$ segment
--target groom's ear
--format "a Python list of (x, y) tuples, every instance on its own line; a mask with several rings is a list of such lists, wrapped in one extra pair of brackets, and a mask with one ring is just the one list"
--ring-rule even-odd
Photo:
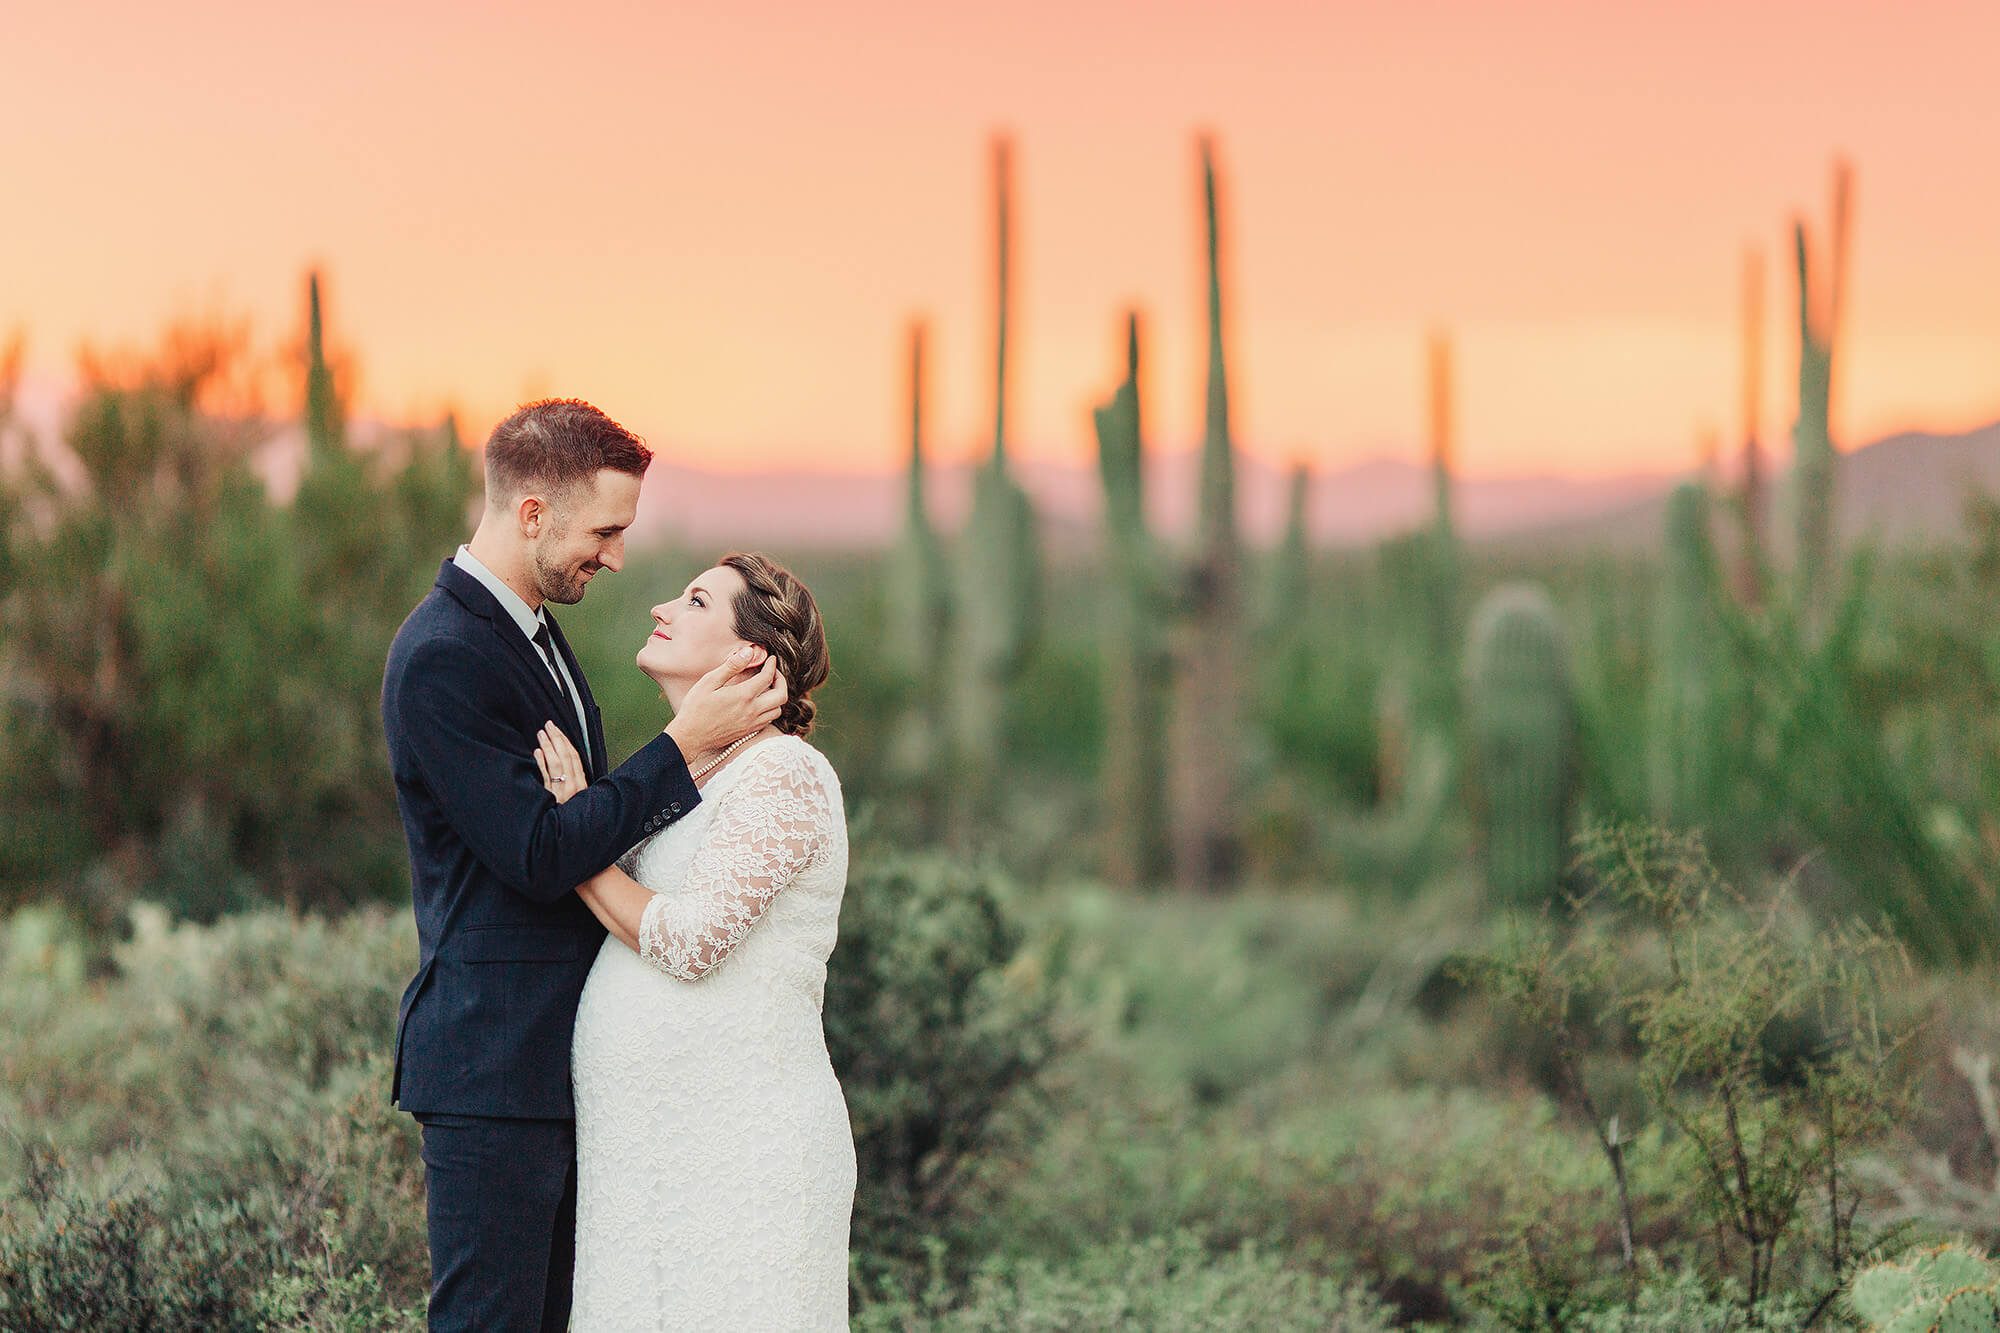
[(519, 531), (524, 538), (533, 539), (539, 536), (542, 528), (549, 520), (548, 506), (541, 497), (530, 494), (517, 501), (515, 508)]

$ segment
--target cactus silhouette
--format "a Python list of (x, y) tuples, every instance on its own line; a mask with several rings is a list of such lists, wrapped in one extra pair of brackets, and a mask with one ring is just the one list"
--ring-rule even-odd
[(1425, 343), (1426, 402), (1433, 508), (1430, 524), (1386, 541), (1378, 548), (1378, 571), (1387, 599), (1386, 665), (1376, 695), (1379, 791), (1386, 798), (1395, 799), (1419, 749), (1432, 751), (1431, 765), (1449, 773), (1460, 726), (1460, 686), (1455, 670), (1463, 639), (1461, 629), (1462, 567), (1454, 510), (1455, 411), (1451, 341), (1440, 328), (1431, 333)]
[(1301, 461), (1294, 464), (1288, 476), (1286, 518), (1279, 541), (1271, 551), (1260, 624), (1267, 659), (1290, 655), (1304, 641), (1306, 622), (1301, 612), (1309, 594), (1310, 580), (1307, 510), (1311, 481), (1310, 467)]
[(1721, 745), (1718, 683), (1710, 659), (1722, 650), (1721, 629), (1709, 599), (1715, 556), (1711, 540), (1709, 495), (1704, 487), (1691, 481), (1676, 488), (1668, 500), (1665, 528), (1663, 581), (1658, 600), (1648, 714), (1650, 799), (1656, 817), (1669, 824), (1695, 823), (1713, 809), (1716, 764)]
[(1766, 558), (1766, 480), (1761, 438), (1763, 303), (1763, 259), (1754, 247), (1746, 252), (1743, 279), (1741, 417), (1740, 547), (1736, 582), (1738, 598), (1749, 607), (1762, 602)]
[(317, 465), (340, 450), (343, 440), (343, 423), (332, 374), (325, 355), (320, 275), (316, 269), (308, 275), (308, 329), (307, 334), (304, 421), (311, 464)]
[(381, 520), (371, 488), (366, 458), (348, 445), (336, 383), (326, 353), (321, 274), (315, 270), (307, 275), (307, 317), (302, 414), (307, 443), (305, 466), (292, 505), (301, 560), (316, 580), (328, 582), (386, 577), (379, 567), (386, 550), (377, 530)]
[(1003, 720), (1006, 692), (1027, 661), (1038, 633), (1041, 574), (1032, 506), (1014, 478), (1007, 455), (1006, 422), (1011, 240), (1011, 148), (1004, 136), (992, 145), (996, 214), (996, 277), (995, 424), (991, 456), (974, 476), (972, 509), (959, 545), (955, 597), (954, 747), (958, 781), (955, 822), (963, 841), (989, 817), (995, 772), (1003, 751)]
[(908, 781), (926, 808), (918, 812), (920, 825), (930, 831), (936, 813), (927, 808), (942, 749), (941, 726), (946, 704), (944, 678), (950, 623), (951, 573), (943, 546), (929, 517), (924, 426), (924, 401), (926, 326), (914, 320), (909, 329), (910, 436), (904, 524), (892, 556), (887, 583), (887, 651), (906, 687), (906, 699), (891, 746), (891, 762), (900, 777)]
[(1564, 633), (1554, 604), (1539, 584), (1513, 583), (1495, 588), (1475, 608), (1468, 637), (1465, 713), (1473, 779), (1479, 850), (1488, 889), (1498, 903), (1532, 909), (1550, 901), (1562, 884), (1578, 781), (1576, 707)]
[(1851, 171), (1843, 160), (1835, 165), (1829, 254), (1818, 266), (1814, 263), (1806, 224), (1802, 218), (1794, 222), (1799, 337), (1797, 414), (1794, 427), (1794, 500), (1796, 507), (1796, 590), (1805, 621), (1816, 630), (1823, 625), (1830, 608), (1835, 569), (1834, 524), (1837, 455), (1831, 432), (1836, 346), (1843, 303), (1850, 215)]
[(1176, 650), (1177, 688), (1172, 727), (1171, 802), (1176, 876), (1184, 886), (1216, 889), (1235, 876), (1240, 858), (1241, 758), (1239, 751), (1244, 685), (1241, 551), (1235, 511), (1235, 458), (1230, 426), (1216, 176), (1212, 141), (1199, 139), (1206, 241), (1209, 366), (1195, 551), (1183, 584)]
[(1126, 318), (1126, 371), (1110, 402), (1093, 410), (1104, 496), (1106, 574), (1101, 619), (1106, 691), (1104, 871), (1114, 883), (1133, 884), (1160, 879), (1169, 867), (1163, 784), (1165, 757), (1162, 736), (1167, 715), (1170, 662), (1160, 629), (1167, 608), (1160, 559), (1145, 519), (1143, 448), (1139, 387), (1140, 348), (1137, 315)]
[(1434, 518), (1418, 553), (1418, 594), (1421, 600), (1417, 661), (1411, 664), (1416, 686), (1416, 725), (1435, 743), (1442, 744), (1457, 731), (1457, 689), (1450, 670), (1461, 636), (1460, 604), (1463, 563), (1457, 537), (1453, 503), (1456, 424), (1452, 345), (1447, 331), (1435, 330), (1428, 341), (1429, 426)]
[(1434, 512), (1433, 529), (1441, 543), (1450, 546), (1455, 540), (1452, 474), (1455, 451), (1455, 411), (1452, 369), (1452, 347), (1448, 333), (1439, 328), (1431, 334), (1427, 347), (1429, 395), (1429, 430)]

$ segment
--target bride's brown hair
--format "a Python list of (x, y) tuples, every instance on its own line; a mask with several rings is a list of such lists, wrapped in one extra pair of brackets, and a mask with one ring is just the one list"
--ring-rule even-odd
[(774, 724), (782, 733), (803, 737), (811, 731), (817, 706), (807, 696), (829, 676), (830, 662), (819, 609), (810, 590), (789, 570), (759, 553), (733, 552), (722, 557), (718, 565), (737, 571), (746, 587), (732, 602), (737, 637), (764, 649), (775, 659), (787, 682), (789, 697)]

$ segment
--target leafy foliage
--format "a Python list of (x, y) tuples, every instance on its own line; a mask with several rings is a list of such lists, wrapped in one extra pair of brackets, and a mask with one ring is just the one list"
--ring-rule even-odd
[(846, 1093), (860, 1168), (853, 1232), (868, 1237), (869, 1263), (894, 1267), (922, 1259), (924, 1239), (961, 1228), (979, 1199), (975, 1167), (984, 1155), (1002, 1150), (1025, 1126), (1020, 1098), (1056, 1050), (1054, 954), (1030, 941), (1011, 906), (1011, 893), (1000, 880), (942, 857), (864, 852), (844, 901), (839, 949), (830, 971), (824, 1013), (829, 1052)]

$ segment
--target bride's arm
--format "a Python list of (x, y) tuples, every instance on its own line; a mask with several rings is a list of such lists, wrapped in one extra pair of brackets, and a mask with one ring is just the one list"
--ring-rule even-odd
[[(635, 952), (639, 950), (638, 924), (651, 892), (633, 880), (622, 867), (626, 857), (615, 863), (574, 890), (606, 930)], [(550, 723), (540, 731), (534, 757), (544, 783), (559, 805), (581, 792), (588, 783), (587, 768), (564, 732)]]
[(657, 895), (615, 865), (577, 886), (577, 894), (607, 928), (651, 966), (683, 980), (697, 981), (729, 954), (748, 934), (779, 894), (810, 862), (826, 841), (831, 825), (831, 796), (809, 759), (795, 747), (771, 744), (741, 758), (745, 772), (713, 802), (713, 814), (683, 884), (673, 892)]
[(611, 934), (635, 952), (639, 951), (638, 928), (647, 904), (654, 896), (651, 891), (636, 882), (619, 866), (613, 865), (576, 888), (577, 895)]

